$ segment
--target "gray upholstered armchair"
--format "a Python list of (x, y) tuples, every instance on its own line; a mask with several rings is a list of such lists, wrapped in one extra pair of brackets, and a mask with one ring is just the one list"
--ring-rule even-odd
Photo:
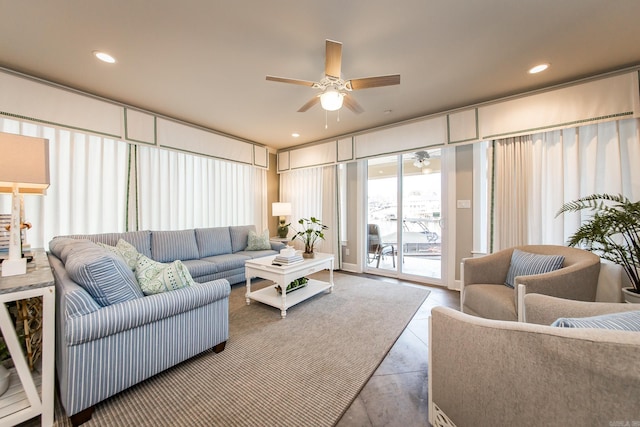
[(528, 321), (540, 322), (545, 325), (491, 320), (468, 315), (445, 307), (433, 308), (429, 324), (429, 419), (433, 426), (481, 427), (486, 426), (597, 426), (628, 425), (640, 419), (637, 390), (640, 379), (637, 357), (640, 346), (640, 333), (615, 330), (549, 327), (557, 318), (593, 316), (637, 309), (633, 304), (573, 301), (536, 294), (528, 294), (523, 298)]
[[(506, 249), (478, 258), (470, 258), (463, 260), (461, 271), (461, 311), (477, 316), (497, 320), (523, 320), (521, 307), (525, 293), (538, 293), (568, 299), (586, 301), (595, 301), (600, 267), (600, 257), (590, 252), (575, 248), (552, 245), (528, 245)], [(544, 255), (560, 255), (564, 257), (562, 268), (547, 273), (530, 275), (522, 275), (515, 277), (514, 289), (505, 285), (513, 253), (515, 249), (529, 253)]]

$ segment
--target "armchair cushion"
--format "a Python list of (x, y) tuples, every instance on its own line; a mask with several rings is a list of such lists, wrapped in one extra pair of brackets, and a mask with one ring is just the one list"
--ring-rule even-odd
[(514, 290), (504, 285), (490, 284), (477, 284), (466, 288), (465, 302), (466, 300), (465, 312), (474, 315), (499, 320), (513, 320), (517, 318), (516, 307), (514, 303)]
[(545, 255), (529, 253), (515, 248), (511, 257), (511, 261), (505, 282), (508, 287), (514, 288), (516, 277), (521, 276), (533, 275), (545, 273), (557, 270), (563, 267), (564, 256), (558, 255)]
[(559, 318), (550, 326), (569, 328), (592, 328), (631, 331), (640, 331), (640, 310), (609, 314), (583, 318)]

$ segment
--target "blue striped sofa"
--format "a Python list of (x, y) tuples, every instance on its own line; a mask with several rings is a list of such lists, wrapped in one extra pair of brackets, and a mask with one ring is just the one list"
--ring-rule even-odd
[[(222, 351), (228, 338), (228, 301), (231, 284), (244, 281), (244, 260), (274, 254), (282, 246), (274, 244), (272, 250), (246, 251), (248, 234), (255, 226), (233, 226), (173, 231), (145, 231), (57, 237), (50, 242), (49, 258), (56, 282), (56, 366), (61, 404), (75, 426), (90, 419), (95, 404), (164, 370), (207, 350)], [(85, 288), (71, 278), (66, 268), (77, 262), (70, 257), (74, 247), (82, 243), (91, 246), (90, 252), (110, 250), (91, 244), (87, 240), (115, 246), (120, 238), (135, 246), (138, 252), (164, 264), (180, 258), (198, 284), (192, 286), (154, 295), (138, 297), (106, 305), (98, 303)], [(97, 275), (112, 285), (117, 285), (119, 264), (110, 265)]]

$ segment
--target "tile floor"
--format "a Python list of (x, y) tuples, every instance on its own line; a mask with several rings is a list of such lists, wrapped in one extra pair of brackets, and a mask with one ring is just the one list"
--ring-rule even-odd
[[(446, 306), (459, 309), (459, 292), (436, 286), (426, 286), (431, 292), (381, 364), (347, 411), (339, 421), (335, 427), (376, 427), (381, 426), (392, 427), (396, 426), (409, 427), (429, 426), (427, 409), (428, 405), (428, 318), (433, 307), (438, 306)], [(397, 280), (369, 275), (366, 277), (398, 283), (419, 286), (425, 286)]]

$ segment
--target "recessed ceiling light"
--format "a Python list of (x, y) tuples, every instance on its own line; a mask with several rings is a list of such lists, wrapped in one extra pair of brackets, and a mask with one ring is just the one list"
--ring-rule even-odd
[(295, 132), (291, 134), (292, 137), (297, 138), (301, 135), (299, 133), (295, 133)]
[(527, 71), (531, 74), (535, 74), (544, 71), (549, 68), (550, 64), (546, 63), (542, 64), (540, 64), (533, 67)]
[(116, 62), (115, 58), (108, 54), (104, 52), (98, 51), (93, 51), (94, 56), (100, 60), (107, 63), (114, 63)]

